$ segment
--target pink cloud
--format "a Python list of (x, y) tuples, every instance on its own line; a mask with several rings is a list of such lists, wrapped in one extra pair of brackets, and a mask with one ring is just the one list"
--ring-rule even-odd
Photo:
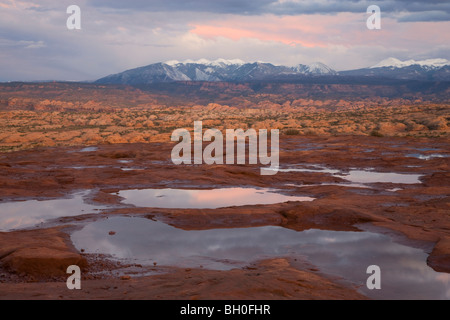
[(0, 2), (0, 7), (9, 9), (12, 8), (18, 9), (37, 8), (41, 6), (39, 5), (29, 1), (20, 1), (12, 0), (8, 0), (5, 2)]
[(196, 23), (192, 23), (190, 32), (206, 39), (212, 39), (220, 37), (226, 38), (236, 41), (246, 38), (252, 38), (268, 42), (272, 41), (283, 43), (287, 45), (301, 45), (305, 47), (325, 47), (331, 45), (353, 46), (358, 45), (376, 45), (398, 47), (410, 47), (412, 42), (426, 43), (432, 45), (448, 43), (450, 39), (450, 34), (441, 32), (439, 37), (433, 37), (438, 31), (448, 29), (449, 22), (424, 22), (400, 23), (390, 18), (382, 18), (382, 30), (368, 30), (366, 26), (366, 20), (369, 15), (356, 13), (340, 13), (335, 15), (317, 15), (281, 16), (270, 15), (245, 17), (239, 16), (228, 16), (223, 19)]
[(325, 33), (327, 29), (331, 29), (331, 34), (335, 33), (330, 25), (338, 18), (334, 17), (314, 16), (288, 16), (282, 17), (271, 15), (266, 16), (242, 17), (233, 16), (229, 17), (224, 20), (215, 21), (211, 21), (207, 23), (193, 23), (191, 32), (205, 38), (209, 39), (219, 37), (229, 38), (236, 41), (245, 38), (253, 38), (265, 41), (272, 41), (279, 42), (290, 45), (300, 44), (307, 47), (323, 46), (326, 45), (326, 39), (321, 39), (317, 36)]

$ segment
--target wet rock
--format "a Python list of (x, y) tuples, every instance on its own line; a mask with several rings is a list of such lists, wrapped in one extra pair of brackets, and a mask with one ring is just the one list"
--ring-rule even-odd
[(57, 228), (49, 228), (51, 229), (29, 230), (8, 232), (0, 233), (0, 263), (8, 270), (18, 274), (23, 274), (26, 276), (32, 276), (36, 278), (46, 278), (56, 276), (65, 276), (68, 266), (73, 265), (77, 265), (83, 270), (87, 265), (86, 259), (79, 254), (69, 243), (68, 236)]
[(450, 237), (447, 237), (440, 240), (435, 246), (432, 252), (428, 257), (427, 261), (428, 265), (438, 272), (445, 272), (450, 273)]
[(81, 255), (71, 252), (42, 247), (33, 247), (29, 248), (22, 248), (15, 251), (3, 259), (2, 260), (4, 266), (15, 273), (22, 273), (34, 276), (59, 276), (66, 275), (67, 267), (71, 265), (76, 265), (81, 268), (86, 266), (86, 260)]

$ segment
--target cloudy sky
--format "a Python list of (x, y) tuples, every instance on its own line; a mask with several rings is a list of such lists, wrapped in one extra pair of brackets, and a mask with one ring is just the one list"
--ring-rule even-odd
[[(339, 71), (371, 66), (388, 57), (395, 57), (401, 59), (450, 58), (450, 0), (392, 0), (376, 1), (354, 0), (191, 0), (134, 0), (50, 0), (32, 1), (0, 0), (0, 81), (31, 80), (92, 80), (128, 69), (168, 60), (238, 58), (248, 62), (261, 61), (287, 65), (305, 64), (320, 61)], [(377, 4), (381, 10), (381, 30), (369, 30), (366, 26), (367, 6)], [(74, 4), (81, 8), (81, 30), (67, 30), (66, 21), (70, 15), (66, 13), (67, 6)]]

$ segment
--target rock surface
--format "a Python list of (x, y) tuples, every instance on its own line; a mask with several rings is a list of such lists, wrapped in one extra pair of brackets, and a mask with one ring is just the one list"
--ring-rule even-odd
[[(170, 154), (173, 144), (164, 143), (99, 145), (96, 151), (80, 152), (80, 147), (47, 148), (0, 154), (1, 173), (0, 192), (2, 201), (59, 198), (76, 190), (93, 189), (99, 190), (86, 200), (112, 205), (120, 204), (121, 198), (115, 193), (125, 189), (148, 188), (181, 188), (185, 187), (210, 188), (233, 186), (252, 186), (276, 188), (287, 194), (316, 197), (315, 201), (209, 209), (177, 209), (112, 207), (104, 211), (102, 215), (130, 214), (149, 217), (153, 216), (179, 228), (194, 229), (228, 228), (265, 225), (277, 225), (296, 230), (315, 229), (357, 231), (360, 223), (369, 223), (375, 227), (383, 227), (431, 247), (427, 265), (439, 272), (450, 272), (450, 201), (449, 139), (360, 137), (350, 136), (326, 137), (312, 136), (308, 137), (294, 136), (282, 138), (280, 146), (280, 163), (283, 167), (298, 166), (312, 170), (318, 165), (346, 172), (349, 168), (372, 169), (373, 171), (421, 174), (420, 184), (369, 183), (363, 188), (341, 185), (349, 182), (341, 176), (322, 172), (280, 172), (271, 176), (260, 176), (260, 165), (222, 165), (176, 166), (171, 163)], [(363, 298), (354, 288), (339, 284), (333, 279), (310, 266), (294, 264), (286, 259), (274, 259), (259, 263), (252, 269), (238, 269), (227, 271), (217, 271), (194, 269), (188, 271), (171, 266), (170, 272), (148, 276), (134, 276), (125, 282), (112, 273), (108, 279), (89, 277), (84, 280), (82, 292), (69, 292), (65, 286), (65, 270), (70, 263), (82, 266), (85, 274), (94, 271), (114, 271), (113, 267), (101, 259), (102, 263), (94, 263), (86, 254), (77, 252), (69, 241), (70, 223), (87, 221), (85, 217), (67, 217), (60, 220), (60, 224), (68, 227), (46, 227), (0, 233), (0, 298), (29, 298), (70, 299), (76, 297), (90, 299), (179, 299), (242, 299), (350, 299)], [(406, 155), (417, 152), (427, 155), (438, 153), (444, 157), (433, 157), (426, 160)], [(125, 171), (121, 169), (135, 167), (142, 169)], [(71, 166), (86, 167), (76, 170)]]

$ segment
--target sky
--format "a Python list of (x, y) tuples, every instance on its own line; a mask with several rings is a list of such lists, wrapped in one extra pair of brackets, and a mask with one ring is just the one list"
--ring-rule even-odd
[[(152, 1), (136, 0), (50, 0), (32, 1), (0, 0), (0, 81), (67, 80), (94, 80), (107, 75), (158, 62), (192, 59), (239, 59), (249, 62), (260, 61), (290, 66), (318, 62), (324, 63), (337, 71), (369, 67), (390, 56), (401, 60), (439, 58), (450, 59), (450, 0), (386, 0), (382, 1), (350, 0), (222, 0), (156, 0)], [(369, 5), (379, 5), (381, 12), (381, 29), (369, 30), (365, 24), (370, 15), (366, 12)], [(66, 11), (69, 5), (78, 5), (81, 10), (81, 29), (69, 30), (65, 24), (70, 15)]]

